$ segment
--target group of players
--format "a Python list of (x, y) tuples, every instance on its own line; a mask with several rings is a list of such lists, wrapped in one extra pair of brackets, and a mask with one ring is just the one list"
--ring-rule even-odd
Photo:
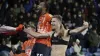
[(10, 52), (11, 56), (65, 56), (65, 51), (66, 53), (67, 46), (69, 42), (71, 32), (72, 33), (76, 33), (81, 32), (86, 29), (87, 29), (89, 25), (88, 24), (85, 20), (83, 23), (83, 26), (73, 29), (71, 29), (71, 30), (65, 27), (63, 23), (62, 16), (58, 15), (52, 15), (48, 13), (48, 10), (45, 3), (44, 3), (41, 5), (40, 3), (39, 7), (40, 5), (39, 10), (41, 11), (37, 27), (37, 32), (35, 28), (29, 27), (25, 28), (24, 25), (20, 24), (18, 27), (4, 26), (4, 25), (0, 27), (0, 33), (9, 34), (12, 32), (16, 32), (18, 33), (20, 31), (24, 31), (30, 39), (29, 39), (22, 44), (22, 53), (20, 54), (16, 54), (16, 55)]

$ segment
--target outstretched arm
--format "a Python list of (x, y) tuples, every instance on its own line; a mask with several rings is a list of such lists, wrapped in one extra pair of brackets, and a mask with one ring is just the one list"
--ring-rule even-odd
[(24, 33), (25, 32), (30, 35), (36, 38), (43, 38), (52, 37), (50, 36), (54, 33), (52, 32), (44, 33), (40, 33), (33, 31), (31, 27), (24, 29)]
[(23, 29), (23, 25), (21, 24), (17, 27), (5, 26), (6, 25), (1, 26), (0, 29), (0, 33), (8, 33), (20, 31)]
[(83, 26), (76, 28), (72, 30), (71, 29), (69, 33), (71, 34), (72, 33), (76, 33), (81, 32), (89, 27), (89, 26), (88, 22), (84, 21)]
[(11, 32), (17, 31), (16, 30), (16, 28), (15, 27), (7, 26), (4, 25), (0, 27), (0, 33)]

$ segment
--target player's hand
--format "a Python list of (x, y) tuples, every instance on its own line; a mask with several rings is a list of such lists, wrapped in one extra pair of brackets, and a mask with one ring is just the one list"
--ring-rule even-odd
[(22, 25), (21, 23), (16, 29), (16, 31), (22, 31), (24, 27), (23, 23)]
[(89, 26), (88, 22), (84, 21), (83, 24), (87, 29)]

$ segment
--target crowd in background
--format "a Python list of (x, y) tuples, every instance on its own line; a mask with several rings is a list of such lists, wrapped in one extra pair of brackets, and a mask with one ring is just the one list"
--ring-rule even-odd
[[(92, 25), (92, 28), (91, 26), (89, 27), (94, 29), (91, 29), (94, 30), (95, 29), (98, 35), (100, 35), (100, 18), (99, 20), (100, 16), (100, 1), (98, 0), (45, 0), (45, 2), (48, 4), (49, 8), (48, 6), (49, 10), (49, 13), (53, 15), (58, 14), (62, 16), (63, 18), (64, 24), (69, 28), (71, 29), (82, 26), (83, 24), (83, 20), (84, 20), (88, 21), (90, 25)], [(15, 27), (19, 25), (20, 24), (28, 25), (29, 24), (33, 23), (35, 27), (37, 25), (38, 19), (40, 15), (39, 13), (41, 12), (38, 10), (39, 6), (37, 5), (41, 4), (42, 6), (42, 2), (44, 2), (44, 0), (0, 0), (0, 24), (2, 25), (6, 25)], [(15, 44), (20, 41), (18, 40), (21, 39), (22, 42), (25, 42), (23, 41), (27, 39), (27, 38), (23, 40), (23, 39), (19, 38), (23, 36), (14, 35), (10, 36), (7, 36), (0, 34), (0, 41), (1, 45), (5, 45), (5, 43), (7, 44), (8, 42), (7, 41), (11, 40), (11, 44)], [(85, 43), (87, 39), (87, 38), (80, 33), (76, 34), (72, 34), (72, 36), (70, 36), (75, 38), (75, 40), (73, 41), (73, 38), (71, 42), (70, 40), (69, 48), (68, 46), (69, 49), (73, 44), (71, 43), (74, 42), (75, 42), (75, 41), (77, 37), (80, 41), (81, 46), (85, 48), (87, 48), (87, 45), (89, 45)], [(97, 39), (94, 38), (96, 43)], [(4, 49), (5, 47), (3, 46), (2, 48)], [(89, 31), (90, 33), (91, 31), (91, 30)], [(93, 32), (92, 35), (94, 34)]]
[[(78, 27), (82, 25), (82, 18), (85, 17), (85, 20), (88, 20), (89, 22), (93, 21), (91, 20), (94, 19), (98, 21), (100, 21), (98, 18), (99, 18), (99, 14), (100, 4), (99, 5), (100, 1), (98, 0), (87, 0), (89, 1), (85, 0), (79, 0), (81, 1), (75, 0), (76, 1), (72, 0), (58, 0), (60, 1), (56, 0), (47, 0), (47, 1), (45, 0), (47, 3), (49, 7), (49, 13), (53, 15), (55, 14), (59, 14), (63, 16), (63, 19), (66, 25), (71, 24), (68, 26), (72, 28), (74, 27)], [(39, 14), (38, 7), (40, 6), (38, 6), (41, 2), (41, 6), (43, 1), (44, 0), (14, 0), (16, 1), (10, 0), (0, 0), (0, 21), (1, 25), (3, 24), (12, 26), (16, 26), (21, 23), (26, 24), (31, 21), (36, 23), (38, 19)], [(82, 15), (83, 12), (85, 15), (85, 16)], [(69, 24), (66, 24), (67, 23)]]

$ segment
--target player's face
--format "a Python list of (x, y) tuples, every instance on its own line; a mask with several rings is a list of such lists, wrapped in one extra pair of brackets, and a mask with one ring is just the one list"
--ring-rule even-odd
[(51, 22), (52, 28), (53, 30), (59, 28), (60, 27), (60, 23), (58, 19), (56, 18), (52, 18)]
[(37, 8), (39, 13), (45, 13), (46, 8), (45, 7), (44, 3), (40, 3)]

